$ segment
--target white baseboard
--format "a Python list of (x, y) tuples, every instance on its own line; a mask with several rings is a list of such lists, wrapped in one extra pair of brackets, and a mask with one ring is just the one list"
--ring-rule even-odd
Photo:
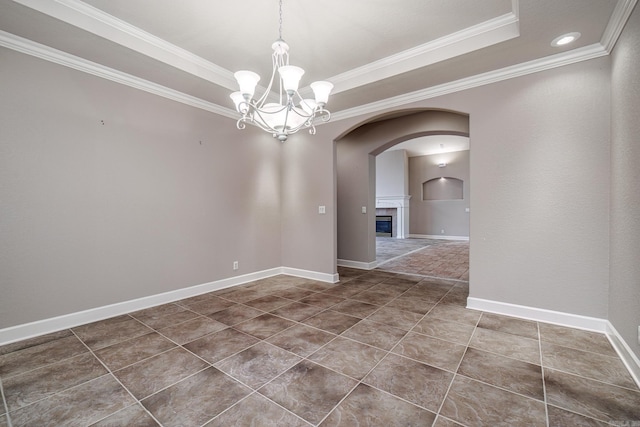
[(8, 344), (14, 342), (62, 330), (132, 312), (218, 290), (281, 274), (285, 274), (333, 283), (337, 282), (338, 274), (329, 274), (285, 267), (279, 267), (193, 286), (163, 293), (108, 305), (37, 321), (2, 329), (0, 329), (0, 345)]
[(337, 273), (331, 274), (317, 272), (287, 267), (282, 267), (281, 275), (283, 274), (321, 281), (326, 282), (333, 283), (337, 283), (339, 280), (339, 276)]
[(337, 265), (343, 267), (347, 267), (366, 270), (371, 270), (377, 268), (377, 261), (369, 262), (370, 263), (339, 259), (337, 261)]
[(622, 337), (611, 323), (612, 322), (607, 321), (607, 335), (612, 345), (620, 357), (638, 386), (640, 388), (640, 359), (636, 356), (627, 343)]
[(597, 332), (605, 333), (607, 329), (607, 320), (605, 319), (584, 316), (538, 308), (501, 302), (469, 297), (467, 300), (467, 308), (526, 319)]
[(640, 386), (640, 360), (634, 353), (626, 342), (611, 323), (605, 319), (590, 317), (555, 311), (500, 302), (469, 297), (467, 300), (467, 308), (526, 319), (586, 330), (598, 332), (605, 334), (620, 357), (639, 388)]
[(469, 237), (467, 236), (455, 236), (435, 235), (431, 235), (413, 234), (409, 234), (408, 237), (411, 238), (429, 239), (444, 240), (465, 241), (469, 241)]

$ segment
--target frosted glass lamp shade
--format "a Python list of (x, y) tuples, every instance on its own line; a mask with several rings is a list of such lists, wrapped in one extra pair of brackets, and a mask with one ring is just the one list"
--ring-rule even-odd
[(281, 66), (278, 70), (283, 82), (283, 86), (286, 92), (294, 92), (298, 90), (299, 83), (304, 71), (302, 68), (295, 66), (287, 65), (285, 66)]
[(253, 97), (255, 90), (257, 84), (261, 77), (256, 73), (250, 71), (242, 70), (234, 73), (234, 77), (235, 77), (240, 87), (241, 94), (249, 99)]
[(313, 82), (310, 86), (314, 93), (316, 104), (324, 106), (328, 102), (328, 98), (331, 91), (334, 87), (332, 83), (325, 81), (316, 81), (318, 82)]
[(244, 98), (244, 97), (240, 91), (238, 91), (231, 94), (230, 93), (230, 97), (234, 103), (235, 107), (237, 111), (243, 114), (247, 111), (248, 107)]

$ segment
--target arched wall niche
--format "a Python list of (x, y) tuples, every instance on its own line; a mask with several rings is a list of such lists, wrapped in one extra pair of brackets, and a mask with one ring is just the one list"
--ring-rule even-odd
[(414, 138), (430, 135), (452, 135), (469, 136), (469, 115), (463, 112), (435, 109), (412, 109), (385, 113), (368, 119), (354, 126), (336, 139), (337, 213), (337, 242), (338, 264), (367, 268), (375, 267), (376, 252), (375, 243), (375, 208), (376, 204), (375, 177), (375, 156), (395, 145)]

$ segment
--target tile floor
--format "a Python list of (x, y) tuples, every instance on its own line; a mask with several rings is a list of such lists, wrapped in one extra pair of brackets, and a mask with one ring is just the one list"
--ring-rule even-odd
[(341, 282), (335, 285), (289, 276), (278, 276), (0, 347), (0, 383), (4, 404), (0, 408), (0, 427), (35, 426), (403, 426), (640, 426), (640, 392), (604, 335), (465, 309), (467, 282), (372, 270), (339, 269)]

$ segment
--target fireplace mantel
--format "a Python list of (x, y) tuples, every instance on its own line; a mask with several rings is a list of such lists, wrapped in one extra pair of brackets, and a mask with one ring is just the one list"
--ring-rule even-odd
[(412, 197), (408, 195), (402, 195), (400, 196), (382, 196), (376, 197), (376, 208), (386, 208), (397, 209), (397, 229), (396, 238), (406, 238), (409, 234), (409, 199)]

